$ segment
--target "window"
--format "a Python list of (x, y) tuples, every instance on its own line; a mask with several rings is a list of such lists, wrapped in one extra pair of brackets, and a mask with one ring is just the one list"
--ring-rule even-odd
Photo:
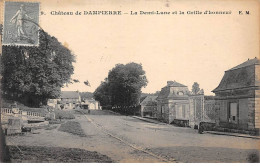
[(182, 96), (185, 94), (181, 91), (176, 93), (179, 95)]

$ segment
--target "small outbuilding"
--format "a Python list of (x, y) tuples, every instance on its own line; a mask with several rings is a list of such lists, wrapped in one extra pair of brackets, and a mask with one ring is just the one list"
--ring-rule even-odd
[(92, 98), (87, 98), (89, 99), (83, 99), (84, 101), (85, 102), (81, 104), (85, 109), (94, 110), (100, 110), (101, 108), (100, 109), (100, 105), (99, 101), (96, 101), (96, 100)]
[(200, 122), (211, 122), (216, 123), (215, 105), (215, 101), (213, 96), (205, 96), (203, 93), (193, 94), (188, 90), (188, 87), (182, 84), (175, 81), (168, 81), (166, 86), (162, 88), (158, 96), (157, 101), (157, 115), (156, 115), (158, 119), (168, 123), (172, 123), (181, 126), (188, 126), (193, 127), (198, 126)]
[(189, 119), (189, 92), (188, 87), (182, 84), (175, 81), (167, 81), (167, 85), (161, 89), (157, 99), (157, 118), (163, 121), (168, 123), (172, 123), (173, 121), (177, 121), (181, 120), (188, 121)]
[(146, 96), (144, 100), (140, 103), (141, 107), (141, 116), (144, 117), (156, 117), (157, 111), (157, 102), (156, 100), (157, 96)]
[(259, 109), (259, 101), (260, 103), (259, 94), (259, 75), (260, 77), (259, 68), (259, 60), (256, 58), (252, 59), (249, 59), (245, 62), (226, 71), (218, 87), (213, 90), (216, 96), (215, 99), (215, 107), (218, 118), (218, 125), (222, 127), (237, 129), (249, 130), (254, 129), (259, 129), (260, 123), (259, 118), (260, 114)]

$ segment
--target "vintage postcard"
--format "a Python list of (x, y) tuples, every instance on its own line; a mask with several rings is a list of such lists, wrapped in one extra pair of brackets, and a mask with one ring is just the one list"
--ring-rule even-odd
[(4, 0), (0, 0), (0, 22), (1, 40), (0, 44), (1, 74), (1, 100), (0, 161), (7, 163), (207, 163), (259, 163), (260, 138), (259, 133), (260, 123), (259, 114), (260, 92), (259, 71), (260, 0), (98, 0)]

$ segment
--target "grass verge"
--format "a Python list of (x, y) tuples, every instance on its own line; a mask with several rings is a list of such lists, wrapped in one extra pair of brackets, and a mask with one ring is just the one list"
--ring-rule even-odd
[(103, 155), (95, 151), (89, 151), (81, 149), (73, 148), (50, 147), (34, 146), (18, 146), (19, 148), (22, 152), (19, 151), (17, 147), (13, 146), (8, 146), (11, 162), (18, 163), (74, 163), (78, 162), (87, 163), (109, 163), (113, 162), (112, 159), (105, 155)]
[(61, 124), (60, 128), (57, 130), (61, 131), (66, 132), (71, 134), (80, 136), (81, 137), (86, 137), (86, 135), (81, 127), (80, 123), (78, 122), (72, 121), (68, 121), (65, 123)]

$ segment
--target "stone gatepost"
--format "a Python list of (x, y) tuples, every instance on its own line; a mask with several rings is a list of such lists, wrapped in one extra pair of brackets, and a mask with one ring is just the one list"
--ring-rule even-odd
[(5, 134), (9, 135), (22, 133), (21, 132), (22, 124), (22, 120), (23, 119), (14, 117), (9, 119), (8, 120), (8, 124), (7, 133)]

